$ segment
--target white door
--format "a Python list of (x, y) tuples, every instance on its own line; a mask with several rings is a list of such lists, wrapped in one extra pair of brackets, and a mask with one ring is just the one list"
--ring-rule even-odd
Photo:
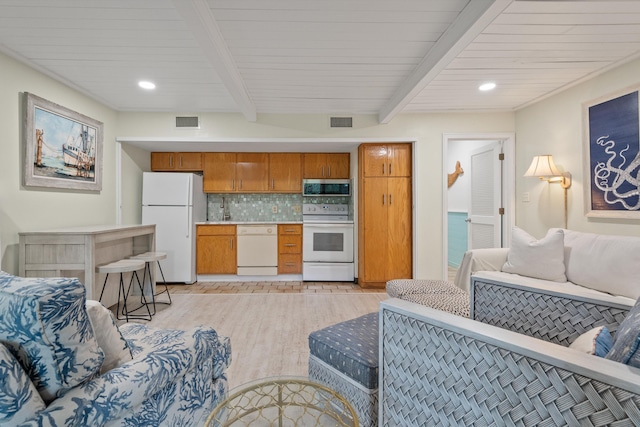
[(468, 249), (489, 248), (501, 247), (502, 235), (502, 215), (499, 214), (502, 207), (502, 175), (500, 155), (502, 151), (502, 141), (496, 141), (472, 152), (469, 169), (470, 177), (470, 191), (468, 226)]
[(175, 282), (192, 283), (196, 280), (194, 252), (195, 253), (194, 225), (191, 220), (192, 210), (191, 206), (143, 206), (142, 213), (142, 224), (156, 224), (156, 251), (167, 253), (167, 259), (160, 261), (167, 282)]

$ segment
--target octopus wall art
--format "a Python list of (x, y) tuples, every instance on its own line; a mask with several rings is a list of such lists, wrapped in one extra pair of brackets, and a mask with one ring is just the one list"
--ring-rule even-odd
[(596, 216), (626, 216), (626, 212), (640, 212), (640, 126), (638, 96), (638, 90), (618, 97), (587, 107), (589, 132), (588, 167), (590, 205), (587, 213)]

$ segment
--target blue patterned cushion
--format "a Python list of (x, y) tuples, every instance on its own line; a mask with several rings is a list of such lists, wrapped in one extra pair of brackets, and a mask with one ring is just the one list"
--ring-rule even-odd
[(97, 343), (85, 307), (85, 288), (77, 279), (65, 278), (42, 278), (24, 279), (4, 273), (0, 275), (0, 340), (18, 360), (31, 379), (44, 401), (48, 403), (72, 388), (97, 374), (103, 361), (104, 356)]
[(339, 323), (311, 333), (309, 337), (309, 346), (311, 354), (369, 389), (378, 389), (378, 313), (374, 312), (351, 320)]
[(607, 354), (605, 358), (640, 368), (640, 352), (638, 351), (640, 344), (640, 297), (620, 325), (615, 333), (611, 350)]
[(0, 425), (7, 427), (20, 424), (35, 413), (45, 409), (45, 405), (37, 391), (19, 363), (3, 345), (0, 345), (0, 390)]

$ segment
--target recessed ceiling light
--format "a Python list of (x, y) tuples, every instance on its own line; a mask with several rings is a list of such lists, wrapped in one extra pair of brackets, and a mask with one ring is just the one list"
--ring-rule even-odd
[(138, 84), (140, 87), (145, 89), (150, 90), (155, 89), (156, 85), (153, 83), (149, 81), (139, 81)]
[(496, 86), (496, 84), (492, 82), (488, 82), (481, 85), (480, 85), (478, 89), (481, 91), (486, 91), (493, 90)]

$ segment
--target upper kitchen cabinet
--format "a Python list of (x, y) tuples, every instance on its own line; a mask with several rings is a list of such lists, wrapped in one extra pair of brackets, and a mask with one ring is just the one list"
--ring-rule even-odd
[(303, 164), (303, 177), (309, 179), (346, 179), (350, 178), (350, 153), (305, 153)]
[(245, 193), (262, 192), (268, 191), (269, 163), (269, 153), (204, 153), (204, 182), (203, 187), (205, 192), (210, 193), (216, 193), (241, 192)]
[(211, 193), (222, 192), (226, 193), (235, 191), (236, 153), (204, 153), (203, 186), (204, 193)]
[(406, 177), (411, 176), (411, 144), (362, 144), (361, 149), (363, 153), (363, 163), (361, 167), (365, 177)]
[(203, 166), (202, 153), (198, 152), (151, 152), (151, 171), (164, 171), (199, 172), (203, 171)]
[(236, 177), (237, 181), (236, 188), (236, 192), (266, 192), (269, 188), (268, 182), (269, 172), (269, 153), (237, 153), (236, 164)]
[(272, 192), (287, 193), (300, 193), (302, 190), (302, 155), (299, 153), (271, 153), (269, 156), (269, 189)]

